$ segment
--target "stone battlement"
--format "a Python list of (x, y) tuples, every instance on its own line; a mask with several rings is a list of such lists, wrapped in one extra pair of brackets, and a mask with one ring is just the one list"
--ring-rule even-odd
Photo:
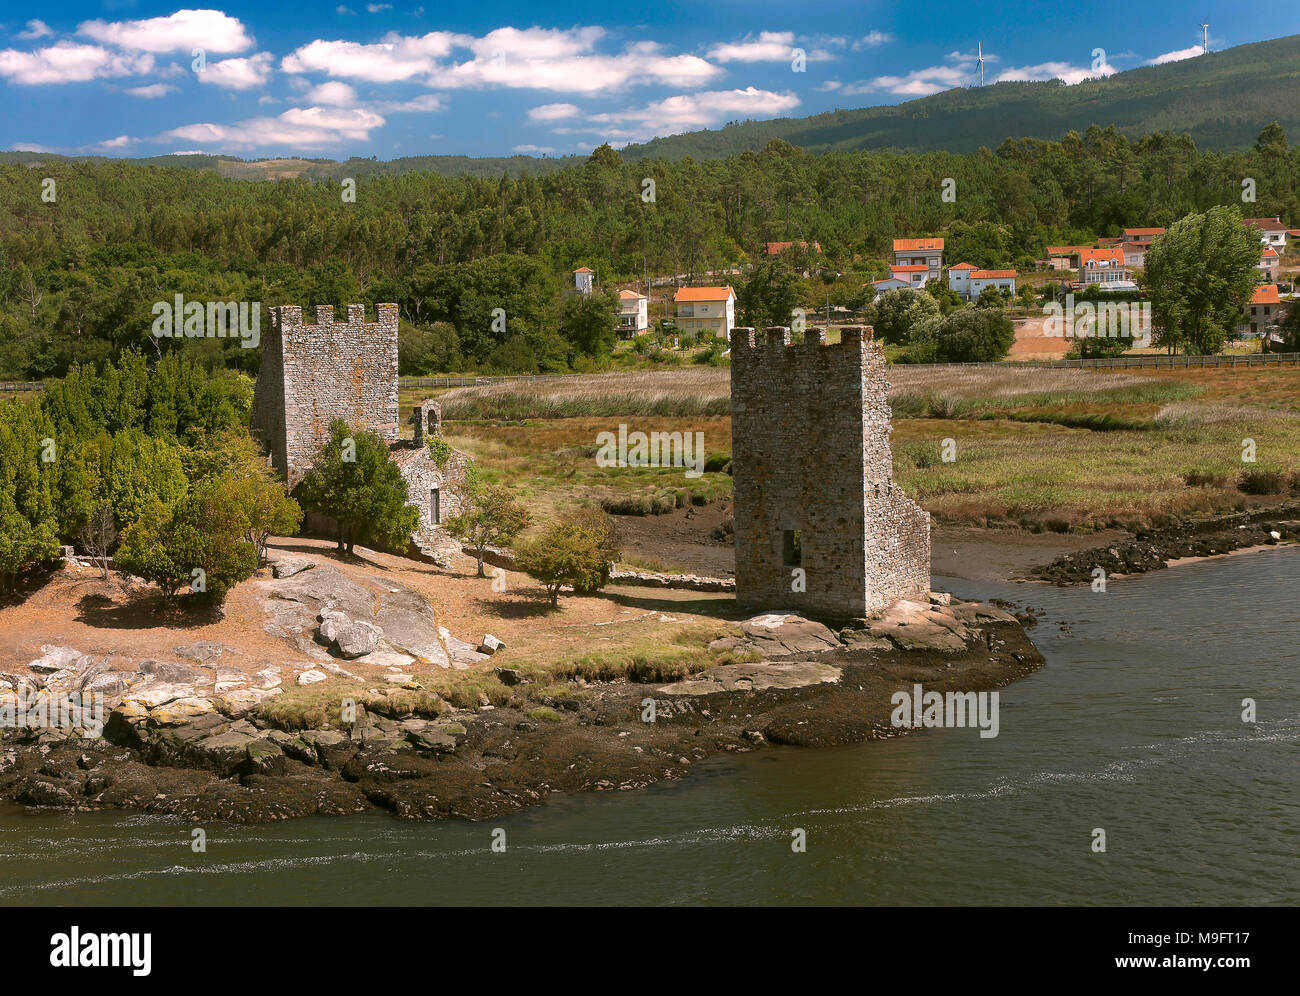
[(811, 328), (806, 331), (802, 347), (792, 347), (790, 327), (767, 327), (760, 336), (755, 328), (739, 327), (732, 329), (731, 338), (733, 356), (738, 351), (779, 348), (812, 348), (823, 347), (847, 352), (854, 351), (861, 352), (865, 346), (883, 356), (883, 351), (873, 343), (873, 329), (869, 326), (852, 326), (842, 328), (840, 343), (828, 343), (825, 328)]

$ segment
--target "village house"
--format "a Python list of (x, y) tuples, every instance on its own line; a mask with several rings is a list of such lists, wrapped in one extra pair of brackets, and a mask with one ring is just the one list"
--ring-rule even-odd
[(922, 286), (930, 280), (940, 279), (943, 265), (944, 239), (940, 237), (915, 239), (897, 239), (893, 240), (894, 263), (891, 272), (900, 268), (920, 266), (924, 268), (924, 277), (918, 283)]
[(1123, 245), (1082, 249), (1079, 254), (1079, 284), (1084, 287), (1093, 284), (1101, 285), (1103, 289), (1129, 289), (1136, 286), (1131, 280), (1131, 272), (1126, 263), (1126, 254)]
[(1277, 279), (1280, 257), (1278, 252), (1270, 247), (1266, 247), (1262, 250), (1260, 262), (1257, 267), (1259, 271), (1259, 278), (1261, 283), (1275, 283)]
[(873, 300), (879, 299), (881, 295), (890, 290), (910, 288), (912, 286), (909, 280), (892, 276), (886, 279), (873, 281), (871, 285), (874, 289), (874, 295)]
[(1166, 230), (1162, 227), (1149, 227), (1145, 228), (1124, 228), (1121, 244), (1123, 246), (1126, 265), (1133, 267), (1140, 268), (1144, 267), (1145, 256), (1154, 239), (1164, 234)]
[(680, 288), (675, 295), (676, 326), (684, 331), (709, 332), (728, 340), (735, 321), (735, 294), (733, 288), (729, 286)]
[(937, 279), (937, 274), (933, 273), (926, 264), (911, 264), (909, 265), (895, 265), (890, 267), (891, 277), (914, 289), (923, 288), (929, 279)]
[(976, 300), (985, 288), (991, 286), (995, 287), (1000, 291), (1005, 290), (1015, 294), (1017, 272), (1013, 270), (988, 270), (978, 268), (967, 262), (949, 268), (949, 287), (965, 301)]
[(1258, 230), (1262, 244), (1274, 249), (1280, 253), (1285, 250), (1288, 232), (1287, 227), (1280, 221), (1280, 217), (1260, 218), (1243, 219), (1244, 226)]
[(618, 331), (623, 338), (632, 338), (649, 330), (648, 313), (648, 297), (637, 292), (628, 290), (620, 290), (619, 295), (620, 312)]
[(578, 292), (584, 294), (590, 294), (593, 290), (594, 271), (585, 267), (574, 270), (575, 286)]
[(1281, 320), (1283, 307), (1277, 286), (1273, 284), (1265, 284), (1256, 288), (1247, 308), (1250, 334), (1268, 335), (1270, 329), (1277, 326)]

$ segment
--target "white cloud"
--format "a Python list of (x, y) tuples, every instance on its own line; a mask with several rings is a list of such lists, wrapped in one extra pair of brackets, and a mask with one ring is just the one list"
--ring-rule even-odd
[(96, 144), (94, 148), (99, 151), (107, 152), (122, 149), (132, 144), (134, 140), (124, 134), (115, 138), (102, 141)]
[(200, 83), (215, 85), (226, 89), (245, 90), (264, 86), (270, 78), (272, 57), (270, 53), (264, 52), (248, 57), (233, 58), (207, 63), (204, 69), (196, 74)]
[(555, 154), (556, 148), (549, 146), (540, 146), (531, 144), (515, 145), (512, 150), (516, 153), (525, 154)]
[(1205, 54), (1204, 49), (1199, 44), (1191, 47), (1165, 53), (1150, 61), (1148, 65), (1160, 65), (1174, 62), (1196, 57)]
[(341, 82), (331, 81), (318, 85), (307, 92), (307, 99), (315, 104), (323, 104), (337, 106), (351, 106), (357, 102), (357, 94), (353, 87)]
[(289, 54), (281, 62), (281, 70), (292, 73), (324, 73), (331, 76), (383, 83), (409, 80), (433, 72), (437, 59), (451, 54), (454, 36), (448, 32), (432, 32), (420, 37), (403, 37), (391, 35), (383, 42), (371, 44), (343, 41), (315, 40)]
[[(615, 125), (616, 129), (608, 132), (608, 136), (633, 140), (711, 126), (736, 117), (770, 117), (795, 109), (801, 102), (795, 94), (760, 90), (751, 86), (747, 88), (680, 95), (653, 102), (644, 107), (593, 115), (587, 120), (596, 125)], [(562, 134), (579, 130), (597, 129), (555, 129)]]
[(57, 149), (33, 143), (18, 142), (10, 147), (14, 151), (40, 153), (58, 153)]
[(434, 112), (441, 111), (445, 106), (443, 98), (437, 95), (427, 94), (404, 101), (381, 101), (375, 102), (370, 105), (373, 109), (383, 113), (428, 112)]
[(1071, 86), (1087, 80), (1113, 75), (1117, 70), (1107, 62), (1097, 68), (1081, 67), (1062, 62), (1048, 62), (1036, 65), (1020, 67), (1010, 67), (999, 74), (993, 82), (1014, 81), (1038, 81), (1059, 79)]
[(374, 14), (380, 13), (384, 11), (392, 9), (392, 5), (385, 3), (370, 3), (366, 8), (369, 13)]
[(794, 32), (771, 32), (763, 31), (755, 39), (751, 33), (739, 42), (720, 44), (709, 50), (708, 57), (723, 62), (742, 62), (787, 61), (791, 59), (795, 39)]
[(336, 9), (336, 13), (340, 15), (355, 15), (355, 11), (343, 5), (339, 5)]
[(703, 85), (724, 71), (698, 56), (667, 54), (659, 44), (650, 40), (631, 44), (621, 54), (605, 55), (590, 51), (604, 30), (599, 28), (577, 28), (565, 31), (536, 28), (525, 29), (505, 28), (488, 33), (483, 39), (471, 39), (468, 46), (475, 54), (474, 59), (435, 71), (428, 82), (446, 88), (481, 88), (494, 86), (579, 93), (599, 93), (623, 89), (635, 83), (658, 83), (686, 87)]
[(130, 95), (146, 99), (153, 99), (160, 98), (172, 92), (176, 92), (179, 88), (170, 84), (157, 83), (126, 89), (125, 92)]
[[(654, 41), (635, 42), (618, 53), (604, 54), (594, 49), (606, 32), (597, 26), (562, 29), (503, 27), (480, 37), (436, 31), (418, 37), (389, 34), (379, 43), (315, 40), (294, 50), (281, 61), (281, 69), (289, 74), (320, 73), (336, 78), (387, 83), (420, 79), (431, 87), (455, 89), (481, 89), (499, 87), (596, 94), (641, 83), (658, 83), (686, 87), (704, 85), (724, 71), (699, 56), (670, 54)], [(457, 50), (469, 52), (470, 57), (459, 62), (451, 58)]]
[(580, 114), (580, 109), (577, 105), (570, 103), (553, 103), (535, 107), (529, 110), (528, 114), (531, 120), (539, 122), (551, 121), (574, 117)]
[(845, 95), (856, 95), (878, 90), (883, 90), (896, 95), (907, 96), (924, 96), (977, 81), (972, 63), (963, 62), (955, 65), (929, 67), (913, 71), (903, 76), (880, 76), (868, 81), (859, 81), (847, 85), (842, 89)]
[(833, 92), (842, 88), (843, 84), (841, 81), (833, 79), (825, 81), (815, 89), (822, 92)]
[(104, 43), (130, 50), (158, 53), (199, 49), (209, 52), (226, 53), (243, 51), (254, 46), (254, 40), (240, 21), (220, 11), (185, 9), (167, 16), (133, 21), (111, 22), (92, 20), (78, 25), (78, 33)]
[(275, 117), (252, 118), (229, 125), (212, 123), (198, 123), (172, 129), (159, 136), (159, 142), (178, 139), (226, 149), (259, 149), (273, 147), (288, 149), (328, 148), (346, 141), (367, 142), (371, 132), (383, 126), (386, 120), (374, 111), (362, 108), (345, 109), (341, 108), (308, 107), (290, 109)]
[(99, 46), (62, 41), (52, 46), (28, 52), (9, 49), (0, 51), (0, 77), (6, 77), (16, 83), (30, 85), (82, 82), (95, 79), (145, 74), (153, 70), (154, 62), (152, 55), (126, 55), (114, 52)]
[(22, 32), (18, 33), (16, 37), (22, 40), (34, 40), (49, 36), (53, 34), (52, 29), (42, 21), (38, 19), (34, 19), (26, 21), (26, 29)]
[(894, 41), (894, 35), (878, 30), (872, 30), (864, 36), (854, 42), (852, 47), (856, 51), (865, 48), (875, 47)]

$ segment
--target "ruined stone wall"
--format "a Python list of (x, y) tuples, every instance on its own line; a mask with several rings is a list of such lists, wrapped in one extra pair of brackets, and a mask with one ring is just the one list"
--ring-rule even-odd
[(262, 361), (256, 385), (252, 427), (269, 451), (276, 468), (286, 475), (290, 488), (297, 485), (311, 465), (315, 453), (328, 437), (329, 422), (341, 416), (355, 429), (372, 431), (389, 442), (398, 439), (398, 310), (396, 304), (378, 304), (377, 322), (366, 322), (364, 305), (348, 305), (346, 322), (335, 322), (333, 306), (315, 306), (315, 324), (304, 324), (300, 306), (272, 308), (269, 334), (264, 337)]
[[(870, 329), (844, 328), (841, 343), (827, 345), (822, 330), (810, 330), (803, 345), (790, 345), (788, 328), (775, 328), (757, 336), (752, 329), (735, 329), (732, 336), (731, 391), (737, 600), (750, 609), (791, 609), (834, 620), (865, 615), (901, 597), (927, 601), (930, 581), (929, 516), (907, 498), (893, 480), (888, 389), (883, 352), (870, 341)], [(801, 548), (798, 564), (787, 563), (788, 533), (798, 530)], [(806, 592), (793, 591), (795, 565), (805, 572)]]

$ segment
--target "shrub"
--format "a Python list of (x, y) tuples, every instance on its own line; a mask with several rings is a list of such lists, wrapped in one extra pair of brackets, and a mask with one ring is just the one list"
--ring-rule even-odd
[(1278, 470), (1258, 468), (1242, 471), (1239, 475), (1237, 481), (1237, 488), (1244, 493), (1254, 495), (1272, 495), (1284, 493), (1287, 489), (1287, 484), (1284, 473)]

